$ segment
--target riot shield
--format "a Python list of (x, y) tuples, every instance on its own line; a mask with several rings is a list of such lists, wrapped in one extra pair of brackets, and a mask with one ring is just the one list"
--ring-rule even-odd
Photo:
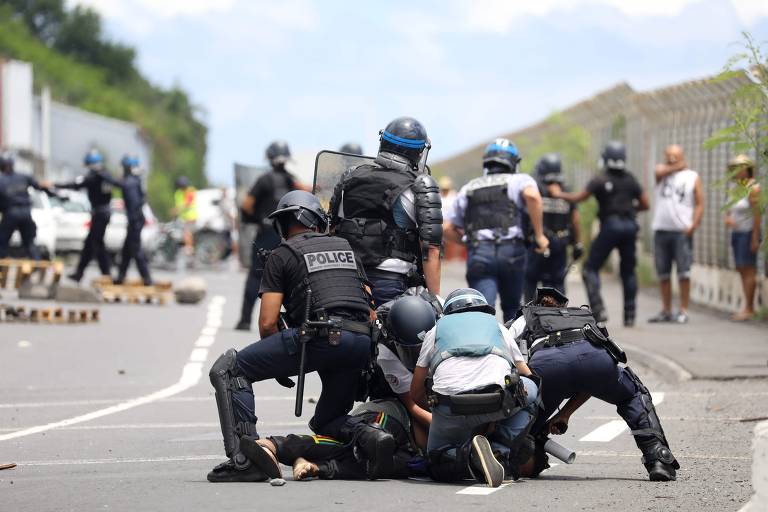
[(313, 192), (319, 199), (323, 207), (327, 210), (335, 187), (342, 175), (349, 169), (360, 165), (373, 163), (375, 158), (367, 156), (357, 155), (328, 150), (323, 150), (317, 154), (315, 162), (315, 167), (313, 187)]

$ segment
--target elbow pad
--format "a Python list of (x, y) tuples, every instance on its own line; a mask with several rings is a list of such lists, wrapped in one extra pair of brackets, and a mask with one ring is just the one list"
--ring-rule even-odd
[(438, 186), (432, 176), (426, 174), (422, 174), (417, 177), (412, 186), (413, 190), (417, 225), (420, 239), (430, 245), (440, 245), (442, 242), (442, 202)]

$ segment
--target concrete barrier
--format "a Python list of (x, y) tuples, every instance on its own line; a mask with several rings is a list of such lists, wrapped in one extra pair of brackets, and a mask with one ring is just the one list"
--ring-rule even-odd
[(763, 512), (768, 510), (768, 421), (764, 421), (755, 426), (753, 445), (753, 454), (752, 481), (754, 494), (751, 500), (740, 509), (740, 512)]

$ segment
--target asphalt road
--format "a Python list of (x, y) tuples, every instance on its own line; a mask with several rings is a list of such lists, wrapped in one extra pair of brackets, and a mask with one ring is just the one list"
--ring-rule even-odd
[[(17, 468), (0, 471), (0, 511), (183, 510), (437, 510), (596, 510), (738, 510), (751, 494), (750, 475), (753, 418), (766, 415), (768, 380), (673, 382), (644, 367), (635, 367), (655, 395), (666, 433), (682, 466), (677, 483), (649, 483), (634, 442), (611, 406), (590, 400), (574, 417), (568, 433), (557, 440), (579, 452), (575, 465), (556, 465), (537, 480), (523, 480), (492, 491), (472, 484), (446, 485), (417, 481), (344, 482), (334, 481), (288, 482), (283, 488), (266, 484), (208, 484), (206, 472), (224, 458), (214, 399), (206, 374), (212, 362), (225, 348), (242, 347), (256, 339), (255, 335), (231, 330), (237, 319), (244, 273), (223, 271), (202, 273), (210, 288), (206, 301), (196, 306), (101, 305), (101, 323), (77, 326), (0, 325), (0, 463), (16, 462)], [(319, 393), (319, 380), (308, 378), (304, 418), (293, 417), (293, 393), (271, 381), (254, 385), (261, 435), (305, 431), (313, 406), (310, 399)]]

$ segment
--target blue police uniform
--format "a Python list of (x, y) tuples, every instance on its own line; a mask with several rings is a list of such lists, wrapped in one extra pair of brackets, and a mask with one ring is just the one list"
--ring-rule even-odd
[(135, 260), (137, 268), (145, 285), (151, 285), (152, 281), (146, 257), (142, 247), (141, 238), (141, 233), (146, 220), (143, 213), (143, 206), (145, 202), (145, 195), (141, 178), (135, 175), (130, 174), (124, 177), (120, 184), (123, 194), (126, 215), (128, 222), (126, 236), (122, 250), (117, 283), (124, 281), (131, 260)]
[(0, 210), (2, 217), (0, 224), (0, 259), (8, 256), (10, 238), (14, 231), (18, 230), (21, 237), (22, 246), (29, 257), (36, 260), (40, 259), (40, 253), (35, 245), (36, 227), (31, 215), (31, 200), (28, 190), (29, 186), (39, 190), (44, 190), (35, 179), (30, 176), (19, 174), (12, 170), (0, 174)]

